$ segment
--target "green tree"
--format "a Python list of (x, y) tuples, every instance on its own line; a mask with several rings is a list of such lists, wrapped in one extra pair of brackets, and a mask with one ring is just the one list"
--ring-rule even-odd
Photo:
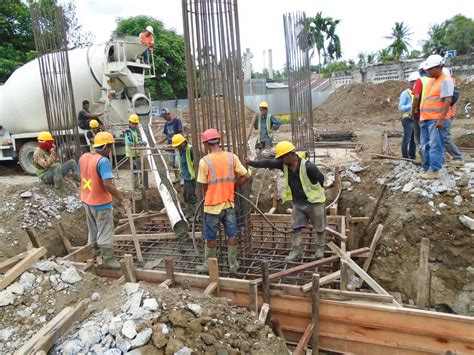
[[(324, 57), (326, 56), (325, 37), (328, 30), (328, 18), (323, 17), (321, 12), (317, 12), (316, 16), (306, 18), (308, 35), (308, 44), (309, 48), (314, 48), (315, 48), (318, 54), (318, 73), (321, 69), (321, 51)], [(311, 58), (314, 54), (314, 49), (310, 54)]]
[(147, 16), (136, 16), (134, 17), (117, 19), (117, 26), (116, 31), (130, 36), (138, 36), (149, 25), (154, 28), (155, 48), (153, 53), (157, 78), (154, 80), (146, 82), (146, 88), (150, 93), (152, 99), (167, 99), (184, 98), (187, 96), (186, 69), (185, 65), (184, 42), (183, 36), (176, 34), (175, 31), (166, 29), (161, 21), (155, 18)]
[(428, 34), (429, 39), (423, 42), (423, 54), (426, 56), (432, 53), (439, 53), (443, 50), (457, 50), (458, 55), (468, 54), (474, 51), (474, 20), (461, 15), (457, 15), (447, 20), (440, 25), (436, 24), (430, 27)]
[(5, 82), (13, 72), (27, 62), (33, 59), (37, 56), (34, 41), (31, 24), (31, 20), (28, 7), (24, 3), (19, 0), (13, 0), (11, 1), (4, 1), (0, 2), (0, 82)]
[(340, 59), (342, 56), (340, 37), (336, 34), (336, 27), (340, 22), (340, 20), (333, 20), (332, 18), (328, 18), (328, 26), (326, 36), (328, 42), (327, 47), (327, 53), (329, 61)]
[(380, 50), (379, 50), (377, 54), (377, 56), (378, 62), (382, 63), (386, 63), (394, 61), (394, 58), (391, 52), (390, 48), (384, 48)]
[(407, 53), (408, 55), (410, 44), (410, 37), (413, 33), (411, 32), (409, 27), (402, 22), (396, 22), (389, 36), (385, 36), (384, 38), (394, 40), (389, 46), (392, 54), (396, 60), (400, 60), (403, 54)]
[(321, 74), (326, 78), (330, 77), (332, 73), (341, 71), (352, 70), (346, 61), (332, 61), (323, 66), (321, 70)]

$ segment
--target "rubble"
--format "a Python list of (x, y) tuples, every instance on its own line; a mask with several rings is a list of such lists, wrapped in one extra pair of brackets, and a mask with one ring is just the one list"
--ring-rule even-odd
[(460, 217), (459, 215), (459, 220), (464, 226), (468, 228), (472, 231), (474, 231), (474, 219), (469, 217), (465, 215), (461, 215)]

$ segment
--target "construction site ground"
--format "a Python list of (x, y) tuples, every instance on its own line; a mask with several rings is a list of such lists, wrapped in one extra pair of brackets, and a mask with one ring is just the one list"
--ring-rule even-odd
[[(421, 238), (428, 238), (431, 242), (430, 263), (432, 267), (430, 304), (439, 311), (473, 316), (474, 270), (472, 263), (474, 259), (473, 233), (458, 220), (461, 215), (474, 216), (474, 191), (460, 188), (461, 203), (454, 203), (455, 193), (436, 194), (431, 198), (404, 192), (400, 189), (387, 189), (373, 221), (369, 227), (359, 224), (355, 233), (357, 247), (369, 246), (378, 224), (385, 226), (368, 273), (386, 290), (399, 295), (405, 304), (413, 304), (416, 297), (416, 280)], [(358, 164), (363, 168), (357, 172), (360, 183), (349, 177), (343, 177), (343, 188), (339, 203), (339, 213), (344, 214), (345, 208), (350, 208), (352, 216), (370, 216), (382, 187), (379, 179), (390, 180), (398, 162), (372, 159), (371, 153), (381, 153), (383, 131), (402, 131), (397, 108), (399, 94), (406, 84), (399, 82), (387, 82), (376, 85), (355, 85), (339, 88), (316, 110), (314, 119), (317, 130), (353, 130), (360, 150), (322, 148), (317, 150), (318, 161), (328, 166)], [(0, 173), (0, 261), (14, 256), (28, 249), (30, 241), (24, 228), (35, 225), (41, 244), (47, 248), (49, 256), (63, 256), (67, 253), (54, 226), (60, 221), (67, 232), (73, 246), (81, 246), (87, 243), (87, 230), (84, 212), (77, 197), (77, 186), (69, 180), (62, 197), (51, 187), (42, 185), (36, 177), (26, 175), (15, 164), (1, 164)], [(46, 284), (34, 293), (38, 295), (39, 313), (46, 317), (39, 322), (23, 323), (17, 312), (32, 305), (22, 299), (0, 311), (0, 330), (7, 328), (19, 329), (25, 336), (56, 314), (65, 306), (70, 305), (97, 292), (103, 296), (99, 305), (113, 310), (115, 299), (114, 292), (122, 292), (120, 287), (112, 282), (93, 275), (82, 275), (83, 280), (77, 285), (55, 295), (56, 303), (41, 306), (42, 300), (48, 297)], [(455, 141), (466, 148), (473, 147), (474, 117), (468, 118), (462, 111), (452, 130)], [(130, 171), (126, 167), (118, 172), (116, 184), (130, 197), (131, 186)], [(260, 197), (259, 206), (266, 213), (272, 206), (271, 189), (265, 186)], [(461, 85), (460, 104), (467, 99), (474, 102), (474, 83)], [(157, 189), (149, 189), (150, 209), (158, 211), (163, 208)], [(285, 124), (275, 134), (274, 140), (291, 139), (291, 127)], [(400, 157), (400, 138), (389, 138), (392, 151)], [(253, 185), (252, 196), (255, 200), (262, 172), (258, 172)], [(13, 344), (7, 347), (7, 341), (0, 338), (0, 349), (14, 349)], [(115, 218), (124, 218), (120, 208), (114, 208)], [(279, 205), (277, 211), (284, 214), (290, 205)], [(267, 174), (266, 179), (278, 176), (279, 172)], [(273, 352), (278, 353), (279, 345), (275, 343)], [(474, 159), (465, 153), (466, 160)], [(29, 197), (20, 197), (25, 191)], [(208, 345), (203, 341), (203, 350)], [(414, 170), (416, 166), (406, 168)], [(454, 174), (454, 169), (447, 172)]]

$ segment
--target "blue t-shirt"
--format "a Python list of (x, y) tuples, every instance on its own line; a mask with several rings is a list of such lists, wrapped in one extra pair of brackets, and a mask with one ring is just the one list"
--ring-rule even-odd
[[(190, 173), (188, 169), (186, 158), (186, 149), (184, 149), (179, 152), (180, 156), (180, 164), (181, 172), (183, 180), (192, 180), (191, 174)], [(191, 160), (193, 160), (193, 154), (191, 150)]]
[(167, 143), (170, 144), (172, 143), (172, 138), (175, 134), (180, 133), (183, 131), (182, 127), (182, 123), (180, 119), (175, 117), (170, 121), (165, 122), (163, 133), (167, 136)]
[[(106, 157), (102, 157), (99, 161), (97, 165), (97, 168), (98, 174), (102, 180), (110, 179), (114, 179), (112, 168), (110, 161)], [(101, 205), (89, 205), (90, 207), (94, 209), (99, 210), (111, 209), (112, 207), (112, 202), (109, 203)]]

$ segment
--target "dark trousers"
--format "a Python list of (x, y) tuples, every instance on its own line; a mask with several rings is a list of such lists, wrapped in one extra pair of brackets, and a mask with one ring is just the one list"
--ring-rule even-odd
[(415, 131), (415, 121), (408, 117), (407, 118), (403, 118), (402, 122), (403, 130), (403, 135), (401, 147), (402, 157), (404, 158), (415, 159), (416, 157)]

